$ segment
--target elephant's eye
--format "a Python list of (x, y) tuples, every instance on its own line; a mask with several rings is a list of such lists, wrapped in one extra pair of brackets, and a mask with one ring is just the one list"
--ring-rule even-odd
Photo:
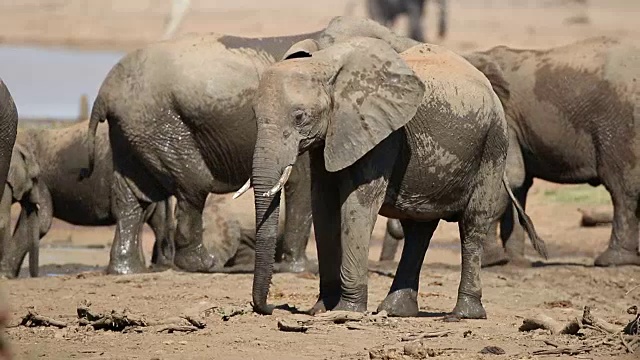
[(293, 111), (293, 116), (295, 121), (295, 125), (298, 126), (299, 126), (303, 125), (307, 117), (307, 115), (305, 111), (300, 109)]

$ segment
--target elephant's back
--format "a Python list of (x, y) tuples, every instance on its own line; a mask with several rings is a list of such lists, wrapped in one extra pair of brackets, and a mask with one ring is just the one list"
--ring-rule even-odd
[(109, 224), (113, 223), (110, 207), (110, 192), (113, 169), (108, 134), (108, 127), (105, 123), (99, 125), (96, 134), (96, 160), (94, 171), (90, 177), (80, 180), (80, 171), (88, 166), (88, 150), (86, 144), (88, 121), (82, 121), (63, 128), (42, 130), (38, 135), (37, 148), (39, 164), (41, 169), (41, 177), (51, 193), (54, 207), (54, 217), (78, 225), (96, 225)]
[(416, 74), (422, 79), (425, 86), (424, 100), (420, 110), (431, 113), (435, 117), (442, 113), (451, 113), (444, 116), (454, 118), (458, 121), (465, 121), (480, 122), (480, 126), (488, 127), (496, 117), (503, 117), (502, 106), (489, 81), (482, 73), (461, 56), (443, 47), (430, 44), (423, 44), (413, 47), (402, 53), (402, 57)]

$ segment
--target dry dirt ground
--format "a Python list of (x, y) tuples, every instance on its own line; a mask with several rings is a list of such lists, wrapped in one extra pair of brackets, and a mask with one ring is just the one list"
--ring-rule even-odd
[[(116, 277), (101, 275), (100, 270), (107, 263), (113, 228), (84, 228), (58, 222), (44, 240), (41, 258), (43, 278), (4, 281), (3, 288), (8, 292), (13, 324), (17, 324), (32, 306), (41, 315), (67, 323), (67, 328), (18, 326), (6, 331), (17, 359), (338, 359), (364, 359), (379, 353), (378, 348), (386, 344), (388, 358), (418, 358), (433, 355), (454, 358), (490, 358), (496, 356), (478, 353), (487, 346), (498, 346), (507, 353), (496, 358), (539, 358), (532, 352), (539, 349), (554, 349), (545, 340), (565, 348), (588, 344), (587, 352), (562, 357), (638, 359), (638, 354), (626, 354), (619, 339), (602, 340), (586, 329), (584, 336), (552, 335), (547, 331), (519, 332), (523, 319), (543, 313), (563, 322), (582, 315), (583, 306), (590, 306), (594, 314), (622, 328), (632, 317), (625, 310), (632, 305), (640, 305), (640, 269), (632, 267), (605, 269), (591, 267), (592, 258), (606, 247), (610, 227), (580, 228), (578, 208), (611, 207), (605, 191), (584, 186), (560, 186), (536, 180), (527, 209), (550, 249), (551, 258), (532, 269), (499, 268), (483, 271), (484, 301), (489, 319), (443, 323), (443, 315), (454, 307), (459, 276), (459, 243), (456, 224), (443, 224), (437, 231), (423, 268), (419, 301), (422, 312), (419, 318), (391, 319), (368, 317), (362, 321), (343, 324), (311, 323), (305, 333), (279, 331), (278, 319), (291, 324), (311, 318), (281, 310), (271, 317), (242, 312), (250, 301), (251, 275), (160, 273)], [(500, 44), (527, 47), (556, 46), (592, 35), (611, 35), (640, 40), (637, 20), (640, 6), (636, 0), (563, 1), (451, 0), (450, 36), (441, 43), (457, 51), (481, 49)], [(95, 2), (82, 0), (0, 1), (0, 42), (19, 44), (63, 45), (81, 48), (128, 49), (159, 38), (169, 1), (118, 0)], [(250, 36), (266, 36), (316, 30), (335, 14), (363, 15), (362, 1), (325, 0), (321, 2), (280, 0), (258, 2), (250, 0), (219, 1), (193, 0), (195, 10), (188, 15), (180, 32), (209, 31)], [(269, 301), (308, 309), (315, 301), (319, 280), (311, 275), (275, 275)], [(129, 311), (131, 320), (143, 317), (150, 326), (125, 332), (93, 330), (78, 325), (77, 307), (88, 300), (94, 312)], [(189, 333), (160, 331), (159, 322), (180, 323), (176, 316), (192, 314), (205, 320), (206, 328)], [(369, 279), (369, 310), (374, 311), (393, 281), (388, 275), (372, 272)], [(408, 333), (450, 331), (446, 336), (415, 342), (401, 341)], [(384, 223), (383, 218), (375, 228), (370, 259), (378, 259)], [(230, 202), (221, 208), (251, 217), (250, 202)], [(148, 230), (144, 233), (144, 247), (148, 256), (153, 238)], [(316, 257), (313, 240), (308, 247), (309, 257)], [(428, 29), (432, 31), (436, 16), (430, 13)], [(400, 348), (395, 356), (389, 348)]]

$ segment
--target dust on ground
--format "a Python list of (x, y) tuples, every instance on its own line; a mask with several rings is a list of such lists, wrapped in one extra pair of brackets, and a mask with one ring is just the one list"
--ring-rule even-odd
[[(423, 266), (419, 299), (421, 317), (408, 319), (372, 319), (342, 324), (311, 324), (305, 333), (279, 331), (278, 320), (296, 324), (306, 317), (281, 310), (272, 316), (260, 316), (244, 311), (251, 298), (251, 275), (164, 273), (106, 277), (99, 272), (107, 263), (114, 227), (86, 228), (55, 221), (52, 230), (43, 241), (41, 259), (43, 278), (5, 281), (15, 324), (33, 307), (39, 315), (69, 324), (67, 328), (18, 326), (7, 331), (18, 359), (52, 358), (57, 359), (254, 359), (364, 359), (377, 355), (380, 346), (399, 349), (397, 355), (388, 350), (387, 358), (406, 358), (435, 355), (457, 358), (490, 358), (495, 355), (478, 353), (487, 346), (497, 347), (507, 353), (500, 358), (531, 358), (537, 349), (555, 349), (549, 343), (575, 349), (589, 342), (589, 336), (551, 335), (548, 331), (518, 332), (523, 319), (543, 313), (563, 323), (581, 315), (584, 306), (590, 306), (595, 315), (621, 327), (631, 318), (626, 309), (640, 303), (640, 273), (636, 267), (592, 268), (592, 258), (606, 248), (611, 227), (581, 228), (578, 208), (611, 207), (605, 191), (587, 186), (561, 186), (536, 180), (527, 209), (550, 250), (551, 258), (532, 269), (499, 268), (483, 270), (484, 298), (488, 319), (443, 323), (443, 315), (454, 307), (459, 276), (460, 253), (456, 224), (443, 223), (437, 231)], [(462, 1), (451, 1), (449, 37), (443, 41), (433, 40), (458, 51), (469, 51), (501, 44), (523, 47), (544, 47), (558, 45), (590, 36), (608, 35), (640, 40), (637, 19), (640, 3), (620, 0)], [(159, 38), (169, 5), (167, 0), (110, 0), (90, 5), (84, 0), (45, 0), (0, 3), (0, 42), (74, 47), (85, 49), (130, 49)], [(194, 7), (179, 32), (213, 32), (250, 36), (266, 36), (304, 32), (319, 29), (334, 15), (364, 15), (363, 1), (342, 1), (304, 2), (288, 0), (257, 2), (249, 0), (217, 1), (193, 0)], [(126, 308), (131, 317), (154, 324), (195, 312), (206, 322), (206, 328), (188, 332), (162, 330), (163, 325), (124, 332), (104, 331), (78, 325), (77, 306), (88, 301), (96, 312), (121, 314)], [(269, 302), (304, 309), (314, 304), (317, 295), (318, 279), (310, 275), (275, 274)], [(619, 341), (595, 343), (588, 352), (576, 355), (588, 358), (633, 358), (638, 354), (627, 354)], [(369, 310), (373, 311), (389, 289), (392, 279), (372, 272), (369, 278)], [(444, 336), (422, 340), (420, 349), (407, 354), (402, 338), (409, 333), (451, 331)], [(370, 259), (377, 260), (385, 222), (381, 218), (374, 231)], [(251, 216), (252, 207), (229, 201), (226, 208)], [(428, 38), (435, 33), (435, 12), (430, 12), (426, 22)], [(149, 255), (153, 238), (147, 227), (143, 236), (145, 253)], [(310, 241), (308, 255), (315, 258), (315, 243)], [(402, 33), (407, 20), (403, 18), (396, 28)], [(535, 255), (530, 246), (526, 250), (535, 260)]]

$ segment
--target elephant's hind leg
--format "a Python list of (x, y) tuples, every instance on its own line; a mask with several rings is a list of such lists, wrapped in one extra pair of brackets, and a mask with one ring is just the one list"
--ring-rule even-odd
[(611, 195), (614, 208), (612, 232), (607, 250), (598, 256), (595, 260), (595, 266), (640, 265), (640, 259), (638, 239), (639, 223), (638, 214), (640, 209), (638, 202), (638, 194), (633, 194), (622, 185), (620, 179), (609, 183), (605, 178), (604, 183)]
[(141, 249), (140, 236), (144, 218), (144, 210), (142, 204), (138, 199), (128, 183), (126, 178), (117, 170), (115, 169), (112, 186), (112, 210), (116, 220), (116, 230), (114, 240), (111, 249), (110, 259), (107, 270), (108, 274), (129, 274), (145, 272), (146, 268)]
[(385, 310), (391, 316), (409, 317), (418, 315), (419, 311), (417, 300), (420, 272), (426, 252), (433, 234), (438, 225), (439, 220), (427, 222), (418, 222), (411, 220), (401, 220), (402, 226), (405, 236), (405, 241), (400, 262), (390, 290), (383, 302), (378, 306), (378, 311)]

